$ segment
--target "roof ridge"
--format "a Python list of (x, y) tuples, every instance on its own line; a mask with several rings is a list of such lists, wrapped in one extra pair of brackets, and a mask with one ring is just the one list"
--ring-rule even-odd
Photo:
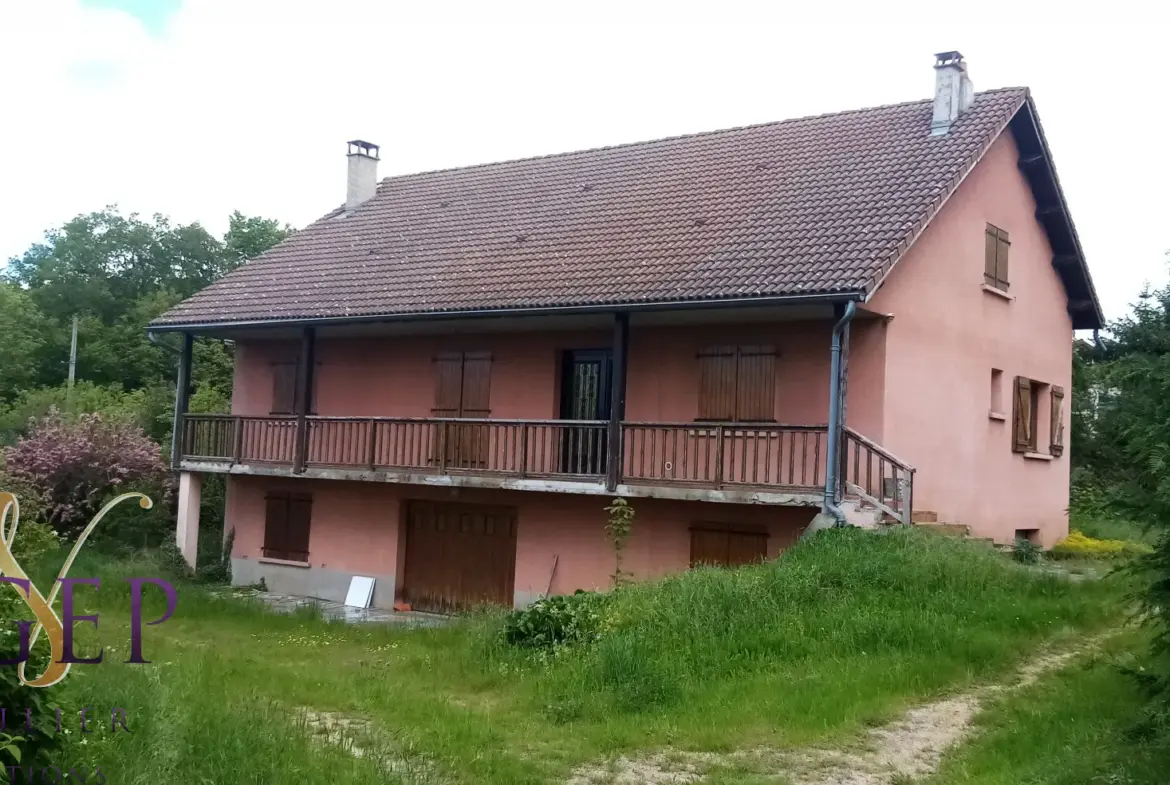
[[(929, 103), (934, 99), (926, 98), (801, 116), (777, 120), (655, 138), (545, 154), (419, 171), (383, 177), (379, 182), (379, 186), (390, 181), (399, 181), (410, 178), (480, 169), (488, 167), (522, 163), (659, 144), (774, 126), (894, 109), (921, 104)], [(1009, 86), (975, 92), (975, 97), (1000, 93), (1030, 90), (1025, 86)]]

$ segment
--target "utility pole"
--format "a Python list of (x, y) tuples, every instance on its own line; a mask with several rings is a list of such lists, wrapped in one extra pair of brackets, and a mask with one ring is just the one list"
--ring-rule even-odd
[(73, 407), (73, 393), (75, 380), (76, 370), (78, 335), (78, 315), (75, 313), (72, 320), (72, 334), (70, 356), (68, 374), (67, 397), (67, 412), (72, 413)]

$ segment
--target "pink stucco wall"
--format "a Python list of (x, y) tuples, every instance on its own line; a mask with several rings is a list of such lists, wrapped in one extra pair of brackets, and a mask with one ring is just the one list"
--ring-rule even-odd
[[(553, 593), (610, 587), (614, 566), (613, 550), (604, 532), (606, 497), (480, 489), (445, 489), (389, 484), (302, 480), (296, 482), (266, 477), (230, 477), (226, 521), (235, 534), (233, 558), (257, 563), (260, 558), (264, 526), (264, 498), (267, 493), (293, 489), (313, 496), (309, 567), (272, 567), (310, 577), (317, 570), (376, 576), (401, 588), (404, 538), (399, 537), (401, 515), (408, 500), (423, 500), (511, 506), (517, 509), (515, 602), (526, 604), (551, 588)], [(690, 559), (690, 527), (695, 524), (719, 524), (768, 533), (768, 555), (773, 558), (794, 542), (816, 511), (808, 509), (642, 499), (634, 502), (636, 516), (622, 566), (637, 578), (650, 578), (685, 569)], [(380, 585), (381, 605), (389, 606), (389, 587)], [(300, 591), (313, 594), (312, 580), (305, 580)]]
[[(564, 350), (607, 348), (612, 337), (604, 332), (524, 332), (472, 335), (420, 335), (336, 340), (322, 337), (317, 344), (317, 408), (320, 415), (429, 417), (434, 403), (434, 357), (441, 351), (491, 351), (492, 357), (490, 400), (493, 418), (553, 419), (559, 416), (559, 357)], [(777, 347), (776, 420), (787, 423), (822, 424), (827, 420), (829, 324), (821, 322), (775, 322), (769, 323), (631, 328), (626, 419), (665, 422), (693, 421), (698, 411), (698, 352), (707, 347), (732, 344), (753, 345), (768, 344)], [(247, 415), (267, 415), (272, 403), (272, 363), (293, 360), (297, 348), (292, 342), (242, 341), (237, 343), (232, 412)]]
[[(884, 421), (873, 429), (884, 446), (917, 467), (914, 509), (936, 511), (940, 520), (968, 524), (979, 535), (1010, 542), (1016, 529), (1040, 529), (1042, 543), (1049, 545), (1067, 532), (1069, 453), (1050, 461), (1025, 458), (1011, 450), (1011, 399), (1013, 378), (1020, 375), (1071, 391), (1072, 326), (1067, 311), (1067, 297), (1051, 263), (1052, 252), (1035, 215), (1036, 204), (1017, 166), (1018, 154), (1009, 133), (997, 141), (886, 280), (867, 307), (893, 316), (884, 329)], [(982, 290), (986, 223), (1008, 230), (1011, 240), (1009, 281), (1011, 302)], [(1004, 420), (989, 418), (991, 369), (1002, 369)], [(1048, 400), (1042, 397), (1040, 417), (1040, 451), (1048, 452)], [(1069, 434), (1067, 397), (1064, 434)]]

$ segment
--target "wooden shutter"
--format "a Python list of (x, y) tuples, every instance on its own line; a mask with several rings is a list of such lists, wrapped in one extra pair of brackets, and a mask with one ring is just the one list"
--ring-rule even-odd
[(1050, 437), (1050, 453), (1054, 456), (1060, 456), (1063, 452), (1063, 437), (1064, 433), (1063, 412), (1064, 389), (1054, 385), (1051, 389), (1051, 405), (1050, 410), (1051, 414)]
[(1007, 232), (987, 223), (985, 235), (985, 268), (984, 279), (987, 284), (1003, 290), (1008, 290), (1008, 261), (1010, 245), (1010, 240)]
[(985, 271), (984, 275), (985, 283), (990, 286), (995, 286), (997, 279), (998, 230), (993, 226), (989, 224), (986, 226), (985, 239)]
[(1032, 408), (1032, 401), (1031, 380), (1017, 375), (1013, 390), (1013, 451), (1022, 453), (1031, 451), (1033, 443), (1034, 415)]
[(700, 383), (698, 413), (698, 420), (721, 420), (730, 421), (735, 419), (736, 403), (737, 351), (735, 347), (715, 347), (703, 351), (698, 355), (700, 367)]
[(286, 551), (286, 535), (288, 528), (288, 506), (289, 498), (285, 495), (268, 495), (266, 499), (265, 530), (263, 549), (264, 555), (273, 558), (283, 558)]
[(767, 556), (767, 535), (762, 533), (733, 531), (728, 533), (728, 550), (727, 565), (735, 566), (763, 562)]
[(775, 419), (775, 405), (776, 353), (773, 347), (743, 347), (739, 351), (736, 385), (736, 406), (734, 419), (741, 422), (748, 421), (770, 421)]
[(486, 418), (490, 416), (490, 388), (491, 358), (488, 352), (468, 352), (463, 355), (460, 416), (468, 418)]
[(996, 263), (996, 286), (1001, 289), (1006, 291), (1009, 287), (1008, 274), (1008, 261), (1010, 245), (1010, 241), (1007, 232), (1001, 229), (998, 232)]
[(285, 547), (286, 557), (292, 560), (307, 561), (309, 553), (310, 524), (312, 503), (311, 498), (294, 496), (289, 499), (287, 525), (285, 537)]
[(462, 390), (463, 358), (462, 353), (441, 353), (435, 359), (435, 401), (432, 413), (439, 417), (460, 417)]
[(272, 367), (273, 383), (273, 392), (271, 414), (290, 414), (295, 413), (297, 365), (293, 363), (274, 363)]

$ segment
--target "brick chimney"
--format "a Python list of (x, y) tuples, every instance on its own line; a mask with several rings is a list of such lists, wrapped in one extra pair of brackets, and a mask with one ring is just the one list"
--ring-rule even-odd
[(377, 186), (377, 167), (379, 159), (379, 146), (362, 140), (352, 140), (347, 143), (348, 173), (345, 209), (347, 213), (352, 211), (375, 195)]
[(951, 126), (966, 109), (970, 107), (974, 99), (974, 89), (967, 73), (967, 65), (959, 51), (949, 51), (936, 54), (936, 61), (935, 65), (936, 77), (931, 126), (931, 135), (942, 135), (948, 133)]

